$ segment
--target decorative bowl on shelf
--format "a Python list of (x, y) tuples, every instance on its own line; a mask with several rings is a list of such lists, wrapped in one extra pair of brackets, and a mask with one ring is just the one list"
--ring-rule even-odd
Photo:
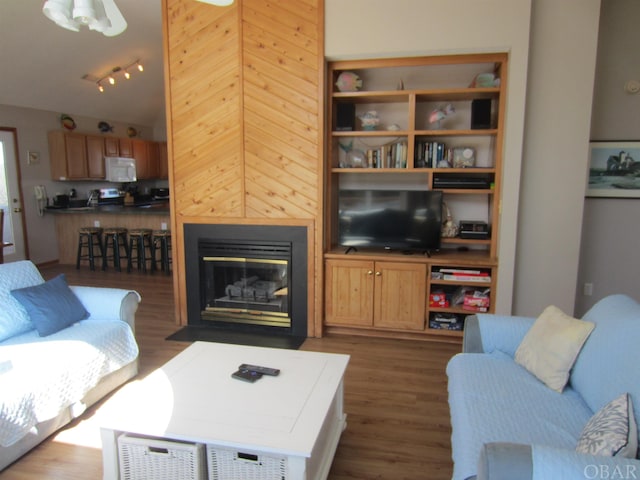
[(376, 111), (370, 110), (372, 111), (367, 111), (364, 115), (358, 116), (361, 121), (363, 130), (369, 130), (367, 131), (375, 130), (379, 126), (380, 120)]
[(347, 168), (363, 168), (367, 166), (367, 158), (365, 153), (361, 150), (355, 149), (351, 149), (347, 154)]

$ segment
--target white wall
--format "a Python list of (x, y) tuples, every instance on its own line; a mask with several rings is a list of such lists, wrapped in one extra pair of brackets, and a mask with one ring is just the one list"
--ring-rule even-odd
[(527, 107), (518, 232), (518, 246), (514, 298), (514, 312), (523, 315), (537, 316), (547, 305), (554, 304), (571, 314), (574, 310), (585, 188), (588, 165), (588, 147), (597, 43), (600, 0), (535, 0), (533, 4)]
[(506, 120), (507, 125), (504, 149), (504, 175), (500, 237), (500, 269), (496, 310), (502, 312), (509, 312), (511, 308), (516, 249), (516, 234), (524, 122), (524, 116), (529, 48), (530, 0), (348, 0), (325, 0), (325, 54), (329, 60), (343, 59), (487, 52), (510, 52)]
[[(30, 259), (37, 264), (58, 260), (58, 248), (53, 214), (46, 214), (42, 217), (38, 216), (36, 203), (33, 191), (34, 185), (44, 185), (50, 198), (57, 193), (67, 193), (70, 188), (76, 188), (79, 196), (85, 197), (89, 189), (107, 186), (104, 182), (55, 182), (51, 180), (51, 175), (47, 131), (61, 129), (60, 113), (4, 105), (0, 105), (0, 126), (17, 128), (19, 163), (24, 204), (23, 208), (28, 236), (27, 239)], [(77, 116), (69, 112), (76, 123), (78, 132), (99, 134), (98, 119)], [(118, 122), (109, 122), (114, 128), (113, 135), (126, 137), (126, 130), (129, 125)], [(40, 151), (40, 163), (36, 165), (27, 165), (27, 151)], [(143, 138), (154, 139), (152, 128), (140, 125), (132, 125), (140, 132)]]
[[(586, 198), (585, 203), (581, 253), (576, 302), (576, 314), (581, 315), (598, 300), (612, 293), (625, 293), (639, 300), (638, 273), (640, 269), (640, 255), (636, 252), (640, 227), (640, 199)], [(624, 84), (631, 79), (640, 80), (640, 58), (637, 51), (640, 40), (640, 30), (637, 23), (640, 18), (640, 3), (636, 0), (603, 0), (600, 28), (591, 131), (591, 139), (605, 141), (625, 140), (640, 141), (640, 94), (631, 95), (624, 91)], [(586, 282), (593, 284), (593, 296), (585, 296), (582, 289)]]

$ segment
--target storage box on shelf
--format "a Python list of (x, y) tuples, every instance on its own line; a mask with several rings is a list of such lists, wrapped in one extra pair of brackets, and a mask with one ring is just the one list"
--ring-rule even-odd
[[(482, 231), (442, 239), (441, 249), (431, 257), (417, 256), (402, 262), (447, 268), (441, 259), (445, 256), (458, 268), (472, 265), (474, 269), (480, 268), (494, 277), (497, 272), (499, 207), (502, 169), (502, 153), (507, 54), (489, 54), (337, 61), (329, 63), (328, 74), (329, 95), (328, 102), (327, 168), (326, 267), (328, 280), (336, 268), (347, 268), (354, 259), (339, 253), (338, 228), (338, 199), (340, 190), (360, 185), (378, 188), (412, 189), (419, 188), (439, 190), (456, 223), (463, 220), (473, 225), (487, 225)], [(460, 336), (461, 321), (455, 324), (445, 315), (454, 315), (456, 320), (464, 316), (462, 307), (449, 307), (441, 311), (429, 306), (428, 296), (435, 284), (431, 278), (426, 278), (427, 290), (417, 295), (425, 306), (420, 324), (416, 322), (396, 328), (438, 335)], [(327, 328), (344, 323), (335, 313), (338, 288), (345, 288), (340, 282), (326, 281)], [(362, 270), (379, 272), (377, 256), (360, 251), (357, 261), (372, 262)], [(439, 288), (451, 295), (456, 288), (466, 286), (459, 282), (443, 281)], [(376, 319), (360, 322), (373, 330), (384, 328)], [(391, 253), (385, 254), (390, 261), (396, 261)]]

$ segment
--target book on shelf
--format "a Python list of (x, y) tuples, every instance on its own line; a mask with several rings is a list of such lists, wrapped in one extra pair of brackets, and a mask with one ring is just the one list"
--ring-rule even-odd
[(488, 307), (477, 306), (469, 305), (464, 305), (462, 306), (463, 310), (464, 310), (472, 312), (485, 313), (489, 311)]
[(407, 164), (407, 152), (408, 150), (406, 141), (399, 141), (394, 143), (383, 145), (377, 148), (368, 149), (366, 153), (367, 161), (367, 166), (370, 168), (406, 168)]
[(442, 268), (438, 270), (438, 271), (444, 274), (461, 274), (472, 275), (470, 274), (477, 275), (488, 275), (488, 273), (480, 270), (468, 269), (443, 268)]
[(453, 148), (447, 147), (446, 143), (435, 141), (417, 140), (414, 157), (417, 166), (429, 168), (447, 168), (452, 166), (453, 156)]
[(477, 275), (471, 274), (444, 274), (442, 278), (443, 280), (456, 281), (480, 282), (485, 283), (491, 283), (491, 277), (487, 274), (485, 275), (481, 274)]

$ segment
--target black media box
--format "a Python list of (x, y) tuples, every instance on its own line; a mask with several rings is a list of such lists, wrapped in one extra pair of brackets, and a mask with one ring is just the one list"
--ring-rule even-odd
[(491, 99), (474, 99), (471, 103), (471, 129), (491, 129), (491, 115), (492, 103)]
[(460, 228), (459, 237), (463, 239), (489, 239), (490, 237), (489, 228), (487, 222), (473, 221), (460, 221)]
[(336, 131), (351, 131), (355, 130), (355, 104), (351, 103), (338, 103), (336, 107), (337, 111), (336, 120), (336, 125), (335, 127)]

